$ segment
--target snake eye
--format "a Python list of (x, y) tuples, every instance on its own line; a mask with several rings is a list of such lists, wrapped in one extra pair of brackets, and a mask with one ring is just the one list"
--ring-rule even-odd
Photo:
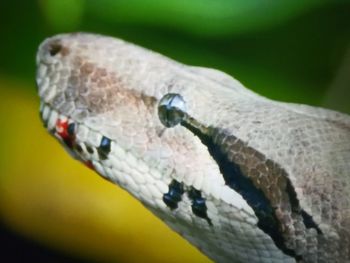
[(179, 94), (169, 93), (165, 95), (164, 95), (162, 99), (160, 101), (158, 107), (158, 114), (159, 118), (163, 125), (169, 128), (169, 127), (173, 127), (180, 123), (183, 119), (185, 115), (186, 107), (185, 103), (183, 99)]

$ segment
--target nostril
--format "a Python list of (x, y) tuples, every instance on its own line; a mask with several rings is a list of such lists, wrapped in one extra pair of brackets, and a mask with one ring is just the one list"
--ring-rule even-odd
[(54, 56), (59, 53), (62, 49), (62, 45), (58, 42), (52, 42), (51, 44), (50, 42), (50, 46), (49, 44), (48, 50), (51, 56)]

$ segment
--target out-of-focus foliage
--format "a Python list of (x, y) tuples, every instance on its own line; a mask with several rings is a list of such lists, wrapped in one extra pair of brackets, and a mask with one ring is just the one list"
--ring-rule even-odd
[(91, 260), (121, 262), (209, 262), (206, 258), (165, 226), (127, 194), (71, 159), (55, 141), (47, 135), (38, 118), (38, 100), (35, 87), (35, 55), (37, 47), (44, 38), (57, 33), (72, 31), (87, 31), (117, 36), (162, 53), (184, 63), (217, 68), (233, 75), (250, 88), (264, 95), (275, 99), (319, 105), (350, 112), (350, 104), (347, 99), (350, 95), (350, 19), (350, 3), (346, 1), (291, 1), (193, 0), (169, 0), (165, 1), (149, 0), (52, 0), (20, 1), (0, 2), (0, 119), (2, 126), (0, 133), (0, 220), (19, 233), (56, 248)]
[(312, 0), (304, 1), (286, 0), (282, 1), (240, 0), (193, 0), (189, 1), (185, 0), (171, 1), (147, 0), (129, 0), (125, 1), (105, 0), (89, 0), (85, 1), (79, 0), (72, 1), (66, 0), (48, 0), (42, 2), (48, 15), (49, 20), (53, 26), (61, 29), (63, 25), (68, 25), (64, 20), (62, 13), (76, 11), (80, 7), (80, 13), (84, 11), (104, 21), (109, 21), (113, 23), (125, 23), (142, 26), (148, 26), (173, 30), (183, 31), (192, 34), (206, 35), (208, 36), (233, 35), (238, 33), (251, 32), (275, 26), (285, 21), (317, 6), (321, 6), (330, 1), (326, 0)]
[[(42, 14), (45, 18), (49, 22), (51, 27), (58, 31), (70, 30), (74, 29), (78, 29), (82, 21), (82, 17), (85, 10), (85, 0), (40, 0), (40, 6), (42, 9)], [(100, 3), (97, 0), (96, 3)]]

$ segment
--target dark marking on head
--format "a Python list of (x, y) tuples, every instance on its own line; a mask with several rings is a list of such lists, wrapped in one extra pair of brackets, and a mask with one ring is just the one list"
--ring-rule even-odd
[(308, 227), (308, 229), (312, 228), (316, 229), (317, 233), (319, 234), (323, 234), (323, 233), (317, 224), (316, 224), (311, 215), (306, 212), (307, 211), (302, 210), (301, 212), (302, 218), (303, 216), (303, 221), (307, 229)]
[[(300, 206), (296, 196), (289, 197), (284, 188), (289, 181), (283, 170), (271, 160), (265, 159), (265, 156), (233, 136), (228, 136), (222, 131), (213, 127), (205, 127), (189, 116), (186, 112), (185, 102), (181, 95), (169, 93), (164, 96), (160, 101), (158, 107), (158, 112), (159, 118), (165, 127), (172, 127), (180, 123), (184, 127), (197, 136), (208, 149), (209, 153), (216, 162), (227, 185), (233, 189), (241, 195), (253, 209), (258, 219), (258, 227), (272, 238), (277, 247), (284, 253), (297, 259), (301, 258), (290, 246), (288, 242), (289, 235), (293, 235), (293, 229), (287, 225), (293, 223), (290, 213), (290, 207), (294, 204), (288, 204), (289, 199), (296, 203), (296, 209)], [(197, 204), (196, 213), (201, 213), (202, 217), (206, 211), (198, 209), (199, 204)], [(286, 206), (286, 211), (280, 209), (280, 205)], [(224, 144), (227, 139), (230, 140)]]
[[(256, 187), (251, 179), (243, 174), (239, 165), (229, 160), (227, 154), (225, 154), (219, 145), (214, 143), (212, 136), (206, 134), (186, 121), (184, 121), (180, 124), (185, 127), (200, 139), (204, 145), (206, 145), (210, 154), (217, 163), (221, 173), (222, 174), (227, 185), (240, 194), (247, 202), (254, 211), (258, 219), (258, 223), (257, 226), (263, 231), (271, 237), (277, 247), (286, 254), (296, 259), (300, 259), (302, 257), (295, 253), (295, 251), (287, 247), (285, 241), (278, 218), (276, 216), (274, 207), (272, 207), (271, 203), (262, 190)], [(211, 135), (216, 132), (214, 128), (209, 128), (211, 131)]]
[(81, 145), (77, 144), (75, 144), (75, 149), (78, 153), (82, 153), (83, 151), (83, 147), (82, 149)]
[(298, 201), (296, 193), (290, 181), (288, 179), (286, 186), (286, 190), (288, 194), (290, 203), (291, 204), (291, 208), (293, 212), (299, 213), (300, 211), (299, 201)]
[(207, 208), (205, 200), (201, 195), (201, 192), (192, 187), (191, 187), (188, 193), (188, 195), (192, 202), (192, 207), (191, 205), (192, 211), (196, 216), (197, 216), (206, 220), (211, 227), (212, 225), (212, 223), (210, 218), (208, 217), (207, 212)]
[(94, 152), (93, 148), (88, 145), (85, 145), (86, 149), (89, 154), (93, 154)]
[(69, 136), (74, 136), (75, 134), (75, 123), (70, 123), (67, 128), (67, 132)]
[(100, 145), (97, 149), (97, 151), (101, 160), (104, 160), (108, 158), (108, 154), (110, 153), (111, 149), (111, 140), (108, 138), (104, 136), (103, 136), (101, 140)]
[(183, 183), (181, 183), (175, 180), (171, 180), (173, 181), (169, 184), (169, 191), (163, 195), (163, 200), (166, 205), (172, 210), (176, 209), (178, 207), (178, 203), (182, 200), (182, 196), (184, 192), (184, 188)]
[(290, 181), (288, 179), (287, 183), (286, 190), (288, 194), (291, 205), (292, 211), (298, 214), (301, 214), (303, 221), (304, 224), (306, 228), (311, 229), (309, 228), (313, 228), (316, 230), (318, 234), (323, 234), (321, 230), (314, 220), (313, 220), (312, 216), (305, 211), (306, 210), (301, 209), (299, 201), (297, 197), (297, 195)]

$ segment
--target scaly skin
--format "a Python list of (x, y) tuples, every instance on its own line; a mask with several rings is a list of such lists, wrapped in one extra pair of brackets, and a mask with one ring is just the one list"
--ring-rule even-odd
[(39, 48), (37, 56), (37, 83), (41, 100), (41, 110), (42, 118), (50, 133), (57, 137), (71, 154), (95, 170), (103, 177), (124, 188), (173, 229), (216, 262), (350, 262), (350, 116), (319, 108), (273, 101), (251, 92), (234, 79), (216, 70), (186, 66), (162, 56), (118, 39), (91, 34), (76, 33), (56, 36), (45, 40)]

